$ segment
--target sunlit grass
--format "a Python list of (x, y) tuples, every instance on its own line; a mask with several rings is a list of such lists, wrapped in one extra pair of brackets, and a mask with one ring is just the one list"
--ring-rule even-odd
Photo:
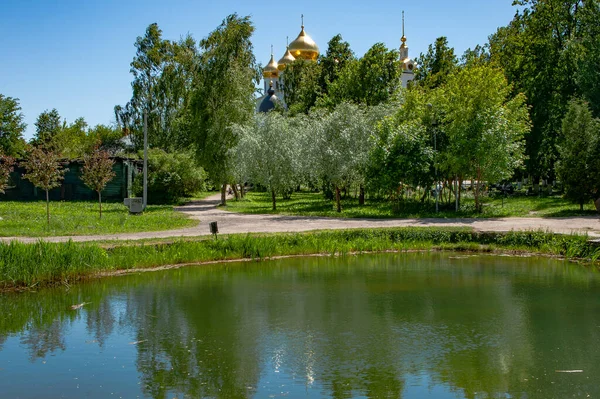
[(163, 243), (144, 243), (128, 242), (106, 247), (98, 243), (49, 243), (23, 244), (16, 242), (5, 244), (0, 243), (0, 289), (35, 286), (71, 282), (104, 271), (124, 270), (178, 264), (235, 259), (262, 259), (276, 256), (317, 254), (344, 255), (354, 252), (369, 252), (439, 249), (466, 251), (518, 250), (557, 255), (594, 261), (600, 258), (600, 249), (588, 242), (587, 236), (563, 235), (540, 232), (483, 233), (463, 228), (391, 228), (387, 229), (365, 229), (258, 235), (243, 234), (226, 236), (218, 239), (196, 237)]
[(183, 214), (174, 211), (172, 206), (166, 206), (150, 205), (142, 215), (130, 215), (127, 208), (121, 203), (103, 203), (103, 210), (102, 219), (99, 218), (98, 203), (94, 202), (61, 202), (55, 201), (50, 203), (50, 226), (46, 221), (46, 203), (42, 201), (30, 202), (8, 202), (0, 201), (0, 236), (28, 236), (32, 237), (68, 235), (91, 235), (165, 230), (186, 227), (196, 225), (197, 221), (189, 219)]
[(365, 206), (359, 206), (357, 198), (347, 198), (342, 200), (342, 213), (337, 213), (334, 201), (325, 199), (321, 193), (301, 192), (294, 193), (289, 201), (278, 197), (277, 202), (277, 211), (272, 210), (271, 198), (269, 193), (251, 192), (246, 195), (245, 199), (237, 201), (229, 201), (226, 209), (235, 212), (255, 214), (274, 214), (358, 218), (484, 218), (511, 217), (558, 217), (592, 215), (597, 215), (595, 208), (591, 202), (585, 206), (583, 212), (578, 211), (580, 206), (558, 196), (540, 197), (534, 196), (508, 197), (503, 201), (501, 197), (484, 197), (482, 201), (483, 205), (483, 213), (475, 212), (474, 198), (469, 194), (462, 197), (460, 212), (455, 212), (454, 202), (448, 203), (441, 201), (439, 214), (435, 212), (435, 202), (431, 200), (422, 203), (416, 199), (393, 203), (386, 200), (367, 200)]

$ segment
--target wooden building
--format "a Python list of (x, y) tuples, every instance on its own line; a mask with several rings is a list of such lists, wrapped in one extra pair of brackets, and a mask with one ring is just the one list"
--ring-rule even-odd
[[(142, 169), (142, 161), (128, 158), (116, 157), (111, 157), (115, 162), (113, 169), (116, 175), (107, 185), (102, 193), (102, 198), (108, 200), (116, 200), (120, 201), (133, 195), (132, 190), (134, 178)], [(51, 200), (97, 200), (97, 193), (86, 186), (80, 177), (83, 166), (83, 160), (69, 160), (62, 163), (68, 170), (65, 174), (61, 186), (50, 191), (49, 194)], [(0, 200), (45, 200), (45, 191), (36, 187), (30, 182), (22, 177), (26, 171), (17, 164), (11, 176), (11, 181), (5, 195), (0, 196)]]

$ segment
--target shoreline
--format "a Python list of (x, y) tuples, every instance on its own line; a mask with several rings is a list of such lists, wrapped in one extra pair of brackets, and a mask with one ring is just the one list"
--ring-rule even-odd
[(220, 236), (218, 240), (201, 237), (145, 243), (129, 242), (105, 244), (101, 243), (53, 243), (41, 242), (30, 244), (16, 243), (0, 243), (0, 293), (31, 290), (46, 287), (71, 284), (91, 279), (211, 264), (271, 260), (298, 257), (333, 256), (351, 256), (363, 254), (423, 252), (440, 251), (518, 256), (539, 256), (578, 261), (582, 263), (595, 264), (600, 257), (600, 248), (585, 236), (577, 235), (563, 235), (538, 231), (491, 232), (481, 232), (460, 228), (382, 228), (378, 229), (338, 230), (300, 233), (244, 234)]

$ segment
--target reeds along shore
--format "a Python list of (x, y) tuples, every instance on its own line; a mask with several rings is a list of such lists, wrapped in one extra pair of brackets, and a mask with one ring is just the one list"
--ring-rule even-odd
[(140, 243), (130, 242), (114, 246), (98, 243), (49, 243), (41, 241), (35, 244), (9, 243), (0, 243), (0, 290), (35, 287), (72, 282), (97, 275), (103, 272), (189, 263), (236, 259), (262, 259), (276, 256), (316, 254), (342, 255), (357, 252), (379, 252), (391, 250), (420, 250), (437, 249), (479, 251), (510, 250), (556, 255), (595, 262), (600, 256), (600, 249), (589, 242), (587, 236), (575, 235), (560, 235), (543, 232), (484, 233), (471, 231), (467, 229), (393, 228), (389, 229), (367, 229), (286, 234), (258, 235), (234, 235), (221, 237), (217, 240), (205, 238), (179, 240), (167, 243)]

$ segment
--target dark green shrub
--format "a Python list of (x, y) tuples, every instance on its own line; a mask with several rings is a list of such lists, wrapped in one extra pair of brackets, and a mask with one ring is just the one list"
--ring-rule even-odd
[[(187, 153), (166, 153), (165, 151), (157, 149), (151, 149), (148, 154), (148, 203), (170, 203), (175, 202), (181, 198), (186, 196), (190, 196), (200, 191), (206, 190), (206, 172), (196, 164), (192, 155)], [(143, 189), (143, 173), (136, 176), (134, 184), (134, 191), (136, 196), (141, 196)]]

